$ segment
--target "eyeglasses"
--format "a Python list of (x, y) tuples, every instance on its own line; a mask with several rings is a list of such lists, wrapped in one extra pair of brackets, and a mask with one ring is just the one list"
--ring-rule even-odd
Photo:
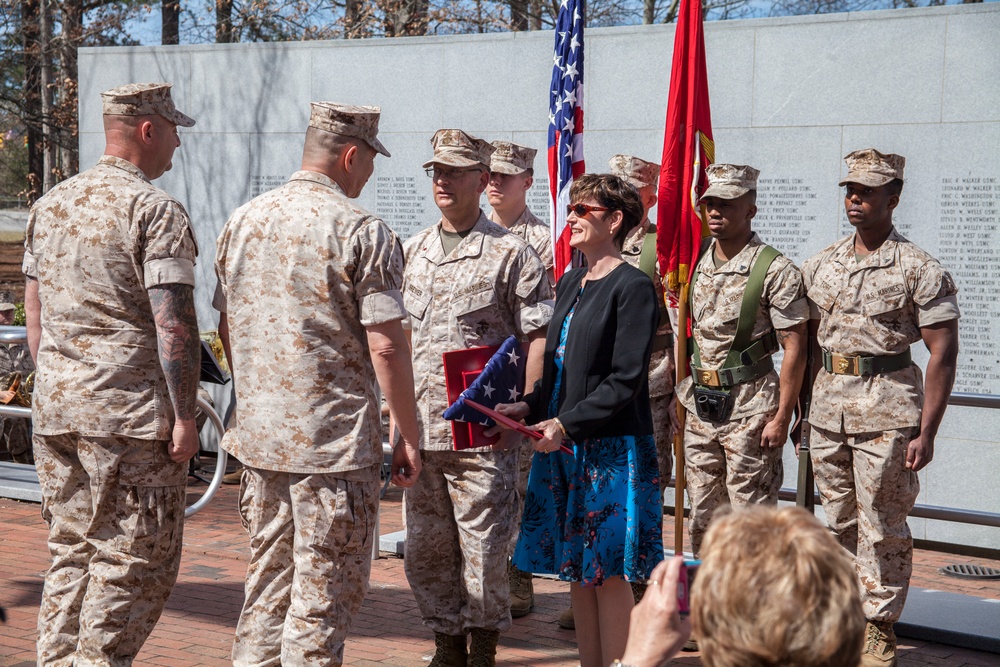
[(433, 180), (437, 180), (442, 178), (450, 180), (472, 172), (480, 173), (485, 170), (478, 168), (456, 169), (442, 169), (433, 167), (424, 169), (426, 175)]
[(581, 203), (567, 205), (567, 215), (574, 214), (578, 217), (582, 217), (591, 212), (596, 211), (607, 211), (611, 210), (610, 208), (590, 205)]

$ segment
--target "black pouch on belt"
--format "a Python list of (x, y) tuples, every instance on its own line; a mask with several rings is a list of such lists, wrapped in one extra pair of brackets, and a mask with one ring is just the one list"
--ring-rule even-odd
[(697, 385), (694, 385), (694, 394), (696, 413), (701, 420), (719, 424), (724, 423), (728, 421), (734, 406), (733, 397), (729, 390), (717, 389), (711, 389)]

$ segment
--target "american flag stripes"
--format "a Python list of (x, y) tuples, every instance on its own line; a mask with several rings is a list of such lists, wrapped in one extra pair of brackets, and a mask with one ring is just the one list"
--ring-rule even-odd
[(548, 136), (548, 168), (550, 195), (550, 219), (556, 279), (571, 265), (572, 251), (569, 245), (570, 232), (566, 225), (566, 208), (569, 202), (569, 191), (574, 179), (585, 172), (583, 149), (583, 88), (585, 0), (561, 0), (556, 26), (552, 76), (550, 90), (550, 106)]

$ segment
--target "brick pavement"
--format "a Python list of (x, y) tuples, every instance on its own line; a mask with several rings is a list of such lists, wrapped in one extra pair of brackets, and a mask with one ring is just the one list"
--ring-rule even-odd
[[(185, 530), (185, 547), (180, 577), (159, 623), (135, 664), (169, 667), (213, 666), (227, 664), (233, 632), (242, 602), (242, 585), (246, 564), (246, 538), (236, 512), (236, 487), (223, 487), (209, 507), (188, 521)], [(38, 505), (0, 499), (0, 605), (7, 607), (8, 623), (0, 627), (0, 667), (25, 667), (34, 664), (35, 621), (44, 572), (49, 562)], [(370, 591), (352, 629), (345, 654), (345, 664), (359, 666), (425, 665), (434, 648), (431, 633), (423, 628), (399, 558), (382, 558), (373, 564)], [(557, 628), (554, 620), (568, 602), (567, 584), (535, 578), (536, 610), (527, 617), (515, 620), (512, 629), (501, 639), (497, 661), (504, 665), (577, 666), (574, 633)], [(943, 577), (935, 569), (950, 562), (971, 562), (997, 567), (999, 563), (918, 551), (913, 585), (1000, 599), (1000, 581), (977, 582)], [(946, 646), (905, 640), (900, 651), (902, 666), (1000, 666), (1000, 656)], [(383, 534), (401, 529), (401, 491), (391, 488), (382, 504), (381, 529)], [(669, 665), (694, 667), (700, 664), (696, 653), (677, 656)], [(191, 500), (201, 493), (205, 485), (191, 486)]]

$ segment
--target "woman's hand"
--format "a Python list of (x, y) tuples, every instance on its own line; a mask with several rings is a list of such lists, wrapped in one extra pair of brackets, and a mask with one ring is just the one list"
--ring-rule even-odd
[(675, 654), (690, 636), (690, 626), (688, 618), (681, 619), (678, 612), (677, 585), (683, 560), (680, 556), (659, 564), (652, 573), (643, 600), (633, 608), (626, 648), (620, 662), (637, 667), (659, 667)]
[(543, 438), (536, 440), (532, 439), (532, 443), (535, 450), (542, 453), (551, 453), (559, 450), (564, 439), (565, 435), (559, 423), (556, 419), (551, 419), (529, 427), (543, 434)]

